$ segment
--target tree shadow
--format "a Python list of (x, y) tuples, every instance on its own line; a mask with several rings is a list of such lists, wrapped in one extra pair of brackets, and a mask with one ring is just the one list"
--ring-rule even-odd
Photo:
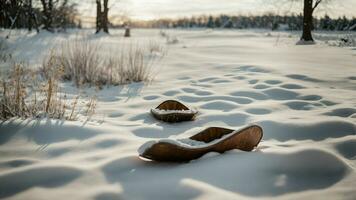
[(136, 82), (138, 83), (133, 83), (116, 86), (112, 86), (104, 88), (97, 93), (98, 99), (99, 101), (110, 102), (123, 100), (126, 102), (136, 97), (140, 96), (140, 95), (144, 88), (145, 84), (141, 82)]
[(61, 166), (44, 166), (40, 167), (36, 167), (26, 168), (8, 173), (0, 175), (0, 198), (10, 197), (20, 192), (36, 187), (42, 187), (49, 188), (60, 187), (65, 185), (69, 183), (78, 177), (79, 177), (82, 172), (79, 170), (71, 167)]
[(45, 118), (47, 119), (31, 119), (25, 120), (15, 119), (8, 121), (2, 122), (0, 125), (0, 144), (4, 144), (16, 136), (19, 137), (24, 137), (31, 141), (32, 141), (39, 145), (48, 145), (53, 143), (65, 141), (74, 139), (82, 141), (94, 136), (100, 132), (98, 131), (83, 127), (81, 127), (70, 122), (67, 122), (63, 120), (56, 120)]
[(264, 131), (264, 140), (274, 139), (279, 141), (298, 140), (310, 140), (319, 141), (324, 140), (330, 138), (337, 138), (356, 134), (356, 127), (353, 123), (345, 121), (338, 120), (318, 122), (313, 123), (297, 124), (281, 122), (276, 122), (267, 120), (265, 121), (258, 122)]
[(4, 144), (17, 134), (21, 129), (29, 124), (31, 120), (18, 120), (14, 118), (11, 119), (6, 121), (4, 121), (0, 122), (0, 145)]

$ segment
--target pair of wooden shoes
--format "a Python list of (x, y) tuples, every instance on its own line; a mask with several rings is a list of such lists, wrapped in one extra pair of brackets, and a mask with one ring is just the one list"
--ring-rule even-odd
[[(217, 152), (222, 153), (229, 150), (238, 149), (245, 151), (252, 151), (260, 142), (263, 136), (263, 131), (261, 127), (257, 125), (251, 125), (239, 130), (235, 130), (218, 127), (210, 127), (188, 138), (175, 140), (171, 139), (163, 139), (156, 141), (151, 141), (147, 142), (140, 147), (138, 151), (140, 156), (151, 160), (160, 161), (185, 162), (198, 158), (209, 152)], [(174, 100), (169, 100), (162, 103), (157, 107), (151, 110), (152, 115), (157, 119), (168, 122), (177, 122), (193, 120), (196, 117), (197, 111), (191, 109), (179, 102)]]

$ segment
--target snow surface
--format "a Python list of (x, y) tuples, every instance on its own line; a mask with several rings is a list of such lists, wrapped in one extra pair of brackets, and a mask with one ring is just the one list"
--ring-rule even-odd
[[(36, 120), (12, 120), (0, 123), (0, 198), (15, 199), (59, 199), (93, 200), (122, 199), (298, 199), (355, 199), (356, 193), (356, 56), (354, 48), (331, 47), (318, 40), (316, 45), (295, 45), (301, 35), (287, 32), (270, 32), (261, 30), (238, 31), (206, 30), (166, 30), (167, 34), (178, 39), (178, 43), (168, 45), (168, 54), (157, 67), (156, 79), (150, 84), (137, 83), (124, 86), (110, 87), (97, 92), (98, 105), (97, 112), (89, 121), (81, 120), (73, 122), (46, 119)], [(149, 140), (175, 137), (186, 138), (207, 127), (216, 126), (238, 129), (250, 123), (256, 123), (264, 128), (264, 138), (255, 152), (231, 151), (221, 154), (212, 153), (187, 164), (171, 164), (146, 161), (138, 158), (137, 148)], [(114, 49), (131, 40), (144, 40), (152, 38), (165, 42), (159, 35), (159, 30), (132, 30), (132, 38), (123, 40), (123, 30), (112, 30), (110, 36), (91, 34), (94, 30), (84, 30), (77, 34), (74, 30), (69, 34), (53, 34), (44, 33), (28, 35), (14, 31), (9, 41), (14, 57), (28, 61), (32, 64), (41, 64), (41, 58), (60, 42), (80, 35), (99, 42)], [(197, 108), (200, 114), (195, 121), (171, 124), (155, 120), (148, 111), (166, 99), (176, 99), (191, 107)], [(79, 93), (71, 84), (64, 84), (62, 89), (72, 96)], [(80, 93), (95, 94), (95, 89), (82, 89)]]

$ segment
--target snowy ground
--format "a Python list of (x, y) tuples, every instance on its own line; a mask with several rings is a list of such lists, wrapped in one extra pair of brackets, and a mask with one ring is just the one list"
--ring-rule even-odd
[[(107, 88), (97, 93), (99, 101), (96, 115), (88, 123), (50, 120), (11, 120), (0, 124), (0, 198), (19, 199), (93, 199), (97, 200), (118, 199), (275, 199), (356, 199), (356, 50), (351, 48), (331, 47), (322, 42), (311, 46), (296, 46), (297, 34), (275, 33), (269, 34), (265, 31), (171, 31), (166, 31), (172, 38), (177, 37), (179, 43), (167, 45), (168, 54), (156, 68), (156, 79), (148, 85), (138, 84)], [(252, 152), (231, 151), (221, 155), (212, 153), (192, 162), (183, 164), (173, 164), (149, 162), (139, 159), (137, 151), (140, 145), (152, 139), (163, 138), (183, 138), (210, 126), (219, 126), (237, 129), (250, 123), (260, 124), (264, 130), (264, 138), (257, 150)], [(33, 65), (41, 62), (41, 57), (60, 41), (68, 38), (75, 37), (75, 33), (54, 35), (44, 33), (26, 36), (17, 32), (9, 42), (16, 59), (28, 60)], [(199, 114), (195, 121), (177, 124), (169, 124), (157, 121), (150, 116), (149, 110), (167, 99), (177, 99), (198, 110)], [(123, 42), (122, 31), (113, 31), (111, 36), (85, 36), (111, 47), (115, 50)], [(158, 30), (133, 30), (132, 40), (154, 38), (164, 42)], [(69, 84), (65, 84), (67, 91), (75, 91)]]

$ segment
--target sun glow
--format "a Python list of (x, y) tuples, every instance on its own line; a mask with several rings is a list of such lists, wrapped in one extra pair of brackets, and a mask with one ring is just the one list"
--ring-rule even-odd
[[(269, 13), (274, 13), (282, 15), (299, 14), (302, 10), (302, 1), (293, 3), (289, 3), (273, 0), (189, 0), (115, 0), (109, 0), (110, 14), (111, 22), (115, 24), (119, 24), (123, 21), (132, 20), (143, 20), (143, 21), (161, 18), (166, 18), (189, 17), (193, 15), (200, 15), (204, 14), (209, 15), (225, 14), (248, 15), (255, 15)], [(347, 0), (343, 1), (331, 1), (330, 3), (321, 5), (315, 12), (315, 16), (322, 16), (327, 14), (332, 17), (338, 17), (342, 16), (351, 17), (356, 17), (356, 13), (351, 8), (356, 7), (356, 1), (352, 0)], [(81, 18), (84, 24), (94, 25), (95, 21), (95, 2), (92, 1), (78, 3), (78, 7)]]

